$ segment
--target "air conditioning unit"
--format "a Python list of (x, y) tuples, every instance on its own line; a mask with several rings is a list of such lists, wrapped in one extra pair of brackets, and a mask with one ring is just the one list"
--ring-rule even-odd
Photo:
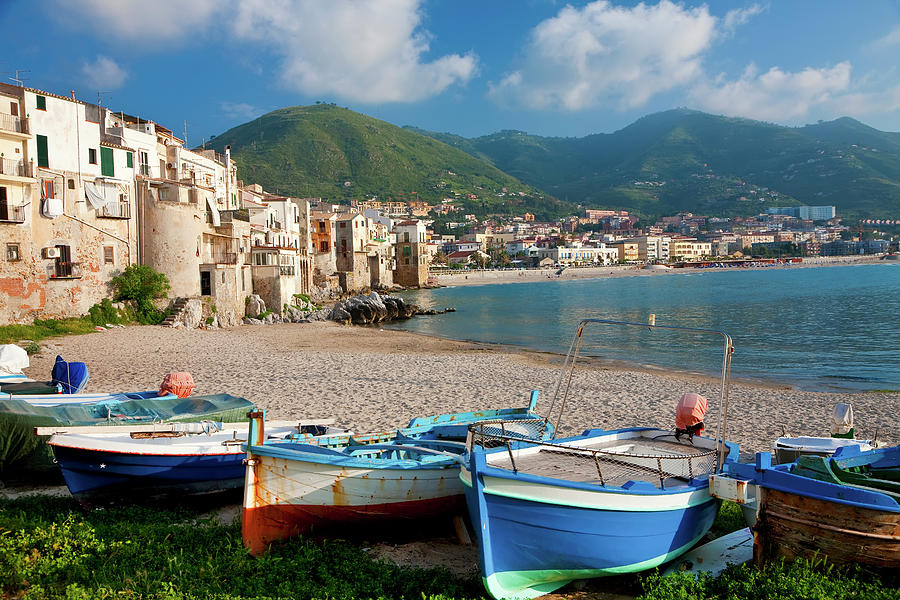
[(60, 257), (60, 249), (53, 247), (50, 247), (42, 249), (42, 254), (43, 258), (48, 259), (56, 259)]

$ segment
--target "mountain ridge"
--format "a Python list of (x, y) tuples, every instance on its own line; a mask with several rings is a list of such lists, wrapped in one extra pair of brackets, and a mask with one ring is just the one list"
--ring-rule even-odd
[(536, 136), (520, 130), (504, 130), (473, 138), (395, 125), (330, 104), (281, 108), (221, 134), (209, 145), (219, 150), (230, 144), (244, 179), (284, 193), (342, 199), (374, 197), (437, 201), (444, 197), (457, 197), (467, 212), (515, 215), (529, 211), (541, 218), (553, 218), (588, 207), (625, 209), (647, 217), (684, 211), (721, 216), (750, 216), (770, 206), (835, 204), (840, 215), (855, 218), (900, 218), (900, 133), (883, 132), (848, 117), (793, 128), (749, 119), (719, 116), (682, 108), (646, 115), (615, 132), (573, 137)]

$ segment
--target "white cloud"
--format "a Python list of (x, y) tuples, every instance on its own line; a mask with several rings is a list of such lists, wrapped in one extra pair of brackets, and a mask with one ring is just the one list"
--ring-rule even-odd
[(770, 121), (785, 122), (799, 119), (809, 114), (812, 109), (833, 106), (849, 87), (851, 80), (851, 66), (849, 62), (842, 62), (833, 66), (819, 69), (807, 68), (798, 72), (786, 72), (775, 66), (762, 74), (754, 65), (748, 66), (740, 78), (734, 81), (727, 81), (721, 77), (715, 81), (704, 81), (691, 90), (693, 101), (700, 107), (711, 112)]
[(113, 60), (107, 57), (98, 55), (95, 61), (91, 62), (87, 61), (83, 61), (81, 68), (81, 72), (86, 81), (92, 88), (99, 91), (116, 89), (122, 86), (129, 77), (129, 73), (121, 67)]
[(227, 8), (228, 2), (216, 0), (55, 0), (56, 7), (51, 13), (72, 25), (92, 27), (105, 36), (140, 44), (158, 44), (179, 41), (186, 37), (210, 26), (215, 13)]
[(421, 0), (198, 0), (56, 0), (58, 11), (78, 27), (91, 27), (107, 36), (145, 46), (157, 43), (158, 49), (218, 29), (227, 36), (227, 43), (255, 43), (270, 47), (279, 58), (277, 63), (278, 77), (286, 87), (308, 95), (332, 96), (363, 103), (418, 101), (441, 93), (454, 84), (468, 82), (477, 72), (477, 59), (474, 54), (449, 54), (428, 60), (429, 34), (422, 29)]
[(243, 119), (249, 121), (261, 115), (265, 111), (257, 107), (247, 103), (238, 103), (227, 101), (223, 101), (220, 105), (221, 110), (227, 117), (235, 119)]
[(421, 31), (420, 0), (332, 0), (328, 3), (317, 0), (244, 0), (238, 6), (234, 29), (239, 38), (267, 43), (281, 56), (280, 78), (286, 86), (309, 95), (334, 95), (344, 99), (365, 103), (417, 101), (439, 94), (453, 84), (467, 82), (476, 73), (477, 61), (474, 55), (450, 54), (428, 61), (424, 58), (429, 50), (428, 33)]
[(887, 34), (871, 43), (869, 47), (876, 49), (883, 49), (890, 48), (897, 45), (900, 45), (900, 25), (897, 25)]
[(689, 9), (665, 0), (654, 6), (639, 4), (633, 7), (617, 7), (604, 0), (600, 0), (580, 8), (566, 6), (554, 17), (542, 22), (533, 30), (522, 66), (491, 86), (490, 94), (497, 102), (520, 104), (539, 109), (561, 107), (572, 111), (606, 105), (628, 108), (640, 107), (656, 94), (686, 85), (702, 74), (701, 58), (716, 36), (717, 19), (710, 14), (706, 6)]
[(746, 8), (729, 10), (726, 14), (723, 21), (723, 28), (726, 33), (733, 33), (739, 27), (748, 23), (751, 18), (763, 12), (766, 8), (759, 4), (754, 4)]

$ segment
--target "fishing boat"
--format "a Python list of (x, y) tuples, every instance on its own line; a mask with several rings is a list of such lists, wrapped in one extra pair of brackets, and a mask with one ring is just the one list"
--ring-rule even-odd
[(0, 345), (0, 396), (17, 395), (76, 394), (83, 390), (89, 379), (88, 370), (84, 362), (68, 362), (57, 356), (52, 370), (50, 381), (35, 381), (25, 376), (22, 370), (29, 366), (30, 360), (26, 351), (18, 346), (13, 344)]
[(503, 420), (481, 422), (470, 426), (464, 465), (460, 474), (465, 488), (467, 505), (478, 540), (482, 577), (486, 589), (493, 598), (528, 599), (547, 594), (574, 580), (647, 570), (684, 554), (708, 532), (717, 514), (718, 501), (709, 494), (709, 475), (738, 459), (737, 444), (723, 443), (732, 339), (723, 332), (640, 323), (587, 319), (580, 322), (556, 387), (549, 414), (557, 414), (556, 431), (569, 396), (586, 326), (594, 324), (644, 328), (650, 334), (661, 328), (690, 334), (719, 336), (724, 342), (717, 437), (702, 437), (706, 400), (696, 394), (686, 394), (680, 399), (673, 430), (637, 427), (610, 430), (592, 429), (568, 438), (536, 441), (510, 435)]
[(803, 457), (793, 464), (773, 464), (770, 452), (758, 453), (754, 464), (729, 464), (724, 473), (713, 477), (712, 490), (717, 497), (758, 506), (758, 519), (754, 527), (754, 559), (761, 563), (777, 557), (796, 558), (827, 557), (833, 564), (859, 564), (892, 569), (900, 568), (900, 447), (882, 448), (862, 452), (857, 445), (838, 448), (833, 457)]
[[(38, 428), (37, 434), (52, 434), (48, 441), (69, 490), (84, 506), (113, 502), (142, 502), (163, 497), (181, 497), (235, 490), (243, 486), (245, 453), (240, 446), (247, 441), (248, 422), (223, 423), (206, 420), (198, 422), (88, 427), (54, 427)], [(333, 435), (348, 430), (332, 427), (333, 419), (296, 422), (272, 422), (267, 429), (268, 439), (311, 439), (318, 435)]]
[(226, 422), (234, 422), (245, 417), (254, 404), (250, 401), (226, 394), (202, 395), (180, 398), (172, 393), (160, 395), (159, 391), (150, 391), (104, 394), (64, 394), (0, 396), (0, 439), (5, 440), (0, 446), (0, 474), (16, 477), (51, 471), (56, 469), (46, 435), (36, 436), (33, 429), (40, 427), (120, 425), (145, 425), (149, 423), (196, 421), (205, 419)]
[(774, 454), (778, 463), (792, 463), (802, 456), (832, 456), (840, 447), (855, 445), (864, 451), (876, 448), (876, 442), (872, 440), (856, 439), (852, 405), (848, 403), (837, 403), (833, 409), (832, 420), (831, 437), (792, 436), (788, 434), (778, 438), (774, 443)]
[[(440, 415), (413, 419), (408, 427), (393, 431), (360, 435), (323, 436), (311, 442), (291, 440), (267, 441), (264, 434), (264, 413), (251, 413), (242, 519), (243, 542), (253, 555), (262, 553), (270, 543), (300, 534), (319, 533), (342, 526), (458, 514), (464, 511), (463, 489), (459, 479), (460, 455), (464, 448), (468, 425), (479, 420), (503, 418), (513, 423), (538, 418), (534, 411), (538, 393), (533, 392), (530, 404), (526, 407)], [(527, 434), (526, 429), (518, 428), (519, 435)]]

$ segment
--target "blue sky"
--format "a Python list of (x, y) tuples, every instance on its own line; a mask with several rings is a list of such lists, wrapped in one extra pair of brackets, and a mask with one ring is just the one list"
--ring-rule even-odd
[(577, 136), (618, 130), (644, 115), (678, 106), (794, 126), (849, 115), (882, 130), (900, 131), (900, 3), (884, 0), (850, 2), (831, 0), (696, 3), (556, 2), (549, 0), (161, 0), (0, 0), (0, 70), (5, 83), (16, 69), (24, 70), (25, 85), (97, 103), (98, 91), (104, 105), (154, 120), (182, 134), (186, 123), (190, 146), (267, 112), (285, 106), (330, 102), (391, 122), (472, 137), (504, 129), (517, 129), (540, 135)]

